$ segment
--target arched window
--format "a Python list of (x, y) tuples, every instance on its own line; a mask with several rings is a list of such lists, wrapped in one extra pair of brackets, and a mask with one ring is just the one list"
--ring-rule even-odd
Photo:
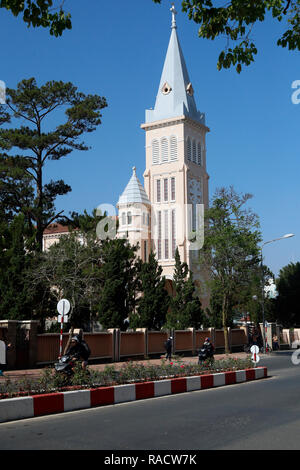
[(197, 163), (197, 147), (195, 139), (194, 141), (193, 139), (192, 155), (192, 159), (193, 163)]
[(190, 162), (192, 159), (192, 150), (190, 137), (188, 137), (187, 140), (187, 158)]
[(132, 216), (131, 212), (127, 212), (127, 224), (130, 225), (132, 224)]
[(123, 212), (121, 217), (122, 223), (122, 225), (126, 225), (126, 214), (127, 213)]
[(152, 163), (154, 164), (158, 164), (159, 162), (159, 143), (156, 139), (152, 141)]
[(171, 136), (170, 139), (170, 160), (173, 161), (177, 160), (177, 137), (175, 136)]
[(198, 165), (202, 165), (202, 151), (201, 144), (202, 143), (198, 142), (197, 151), (197, 161)]
[(164, 137), (161, 140), (161, 162), (167, 162), (169, 159), (169, 152), (168, 139)]

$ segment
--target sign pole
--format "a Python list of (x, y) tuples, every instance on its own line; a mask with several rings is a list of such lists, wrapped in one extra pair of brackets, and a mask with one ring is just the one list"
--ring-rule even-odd
[(63, 333), (63, 326), (64, 322), (68, 322), (68, 315), (67, 315), (70, 310), (70, 302), (66, 299), (62, 299), (58, 302), (57, 307), (57, 309), (60, 316), (58, 316), (58, 323), (59, 321), (61, 325), (60, 332), (60, 343), (59, 354), (59, 358), (61, 358), (62, 354)]
[(61, 358), (62, 354), (62, 348), (63, 332), (63, 328), (64, 314), (65, 302), (63, 302), (63, 311), (61, 317), (61, 323), (60, 340), (60, 347), (59, 358)]

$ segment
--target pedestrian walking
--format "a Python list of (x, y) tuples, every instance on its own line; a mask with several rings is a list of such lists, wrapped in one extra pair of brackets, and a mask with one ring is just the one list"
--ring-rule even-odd
[(279, 342), (278, 337), (275, 333), (272, 339), (272, 345), (274, 351), (279, 350)]
[(172, 345), (172, 341), (173, 339), (171, 335), (165, 343), (166, 355), (166, 359), (170, 359), (168, 360), (171, 361)]

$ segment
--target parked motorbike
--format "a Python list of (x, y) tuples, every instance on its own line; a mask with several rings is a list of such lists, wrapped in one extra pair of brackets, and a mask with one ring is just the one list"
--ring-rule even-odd
[(60, 357), (58, 362), (56, 363), (55, 364), (55, 371), (58, 373), (62, 373), (66, 375), (69, 378), (74, 375), (74, 371), (73, 368), (75, 364), (75, 363), (69, 355), (64, 355)]

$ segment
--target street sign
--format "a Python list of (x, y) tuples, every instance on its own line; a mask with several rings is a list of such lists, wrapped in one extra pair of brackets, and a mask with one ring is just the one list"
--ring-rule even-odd
[(62, 299), (58, 302), (57, 306), (57, 310), (60, 315), (67, 315), (70, 310), (70, 302), (66, 299)]
[(62, 299), (58, 302), (57, 307), (57, 309), (59, 314), (58, 316), (58, 320), (61, 324), (60, 337), (60, 344), (59, 357), (61, 357), (62, 353), (63, 332), (63, 323), (68, 321), (68, 315), (67, 315), (70, 310), (70, 302), (66, 299)]
[(258, 354), (259, 352), (259, 347), (257, 345), (253, 345), (252, 347), (251, 345), (250, 351), (252, 354), (251, 360), (256, 364), (257, 363), (260, 361), (260, 358)]

